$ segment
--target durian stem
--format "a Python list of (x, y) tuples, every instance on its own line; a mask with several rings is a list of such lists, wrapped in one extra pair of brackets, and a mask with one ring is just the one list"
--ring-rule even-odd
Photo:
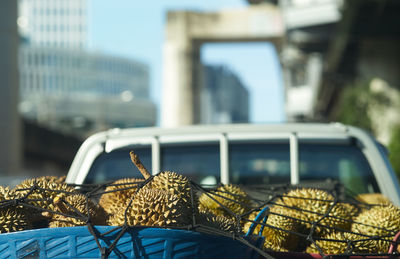
[(150, 173), (148, 171), (141, 162), (139, 158), (134, 152), (135, 151), (130, 151), (130, 154), (131, 160), (135, 165), (138, 169), (145, 179), (147, 179), (151, 177)]
[(56, 196), (53, 200), (53, 201), (55, 205), (59, 210), (61, 213), (68, 214), (68, 210), (69, 211), (63, 202), (61, 198), (62, 197)]

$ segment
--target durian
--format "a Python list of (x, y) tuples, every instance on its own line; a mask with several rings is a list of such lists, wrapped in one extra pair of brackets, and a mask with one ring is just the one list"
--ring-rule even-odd
[[(332, 254), (342, 254), (367, 253), (371, 253), (374, 249), (376, 242), (363, 236), (352, 233), (346, 232), (337, 232), (335, 231), (323, 236), (321, 240), (316, 240), (315, 242), (325, 255)], [(320, 253), (315, 244), (311, 244), (306, 250), (307, 253)]]
[(158, 189), (166, 191), (173, 195), (176, 195), (184, 204), (184, 210), (183, 212), (186, 216), (188, 220), (192, 220), (193, 212), (197, 213), (198, 202), (197, 201), (197, 197), (193, 197), (193, 203), (192, 205), (191, 190), (190, 180), (186, 177), (177, 173), (168, 171), (164, 171), (154, 176), (155, 177), (142, 188)]
[(384, 205), (388, 205), (392, 204), (390, 200), (387, 197), (380, 193), (362, 193), (364, 194), (360, 194), (355, 198), (359, 201), (369, 204)]
[(0, 199), (1, 201), (6, 200), (10, 200), (15, 198), (15, 191), (11, 189), (7, 185), (7, 187), (0, 186)]
[(19, 184), (14, 188), (15, 198), (23, 198), (25, 202), (29, 204), (38, 208), (40, 213), (40, 208), (44, 209), (53, 210), (54, 208), (53, 204), (53, 200), (56, 196), (61, 195), (66, 196), (70, 193), (74, 193), (75, 189), (65, 183), (59, 182), (51, 178), (41, 177), (36, 178), (28, 179)]
[(368, 210), (361, 212), (355, 219), (353, 224), (351, 228), (352, 232), (358, 233), (362, 234), (367, 235), (376, 240), (375, 250), (370, 252), (381, 253), (387, 253), (389, 249), (391, 242), (396, 234), (400, 231), (400, 208), (393, 205), (389, 205), (385, 206), (374, 206)]
[(19, 199), (21, 203), (20, 204), (26, 209), (30, 216), (29, 219), (32, 224), (35, 228), (47, 227), (49, 218), (54, 210), (54, 205), (53, 200), (57, 195), (65, 196), (76, 191), (74, 188), (64, 183), (59, 182), (52, 178), (40, 177), (25, 180), (19, 184), (12, 190), (12, 195), (8, 198), (13, 199)]
[[(143, 188), (150, 189), (157, 189), (166, 191), (170, 193), (179, 197), (183, 202), (185, 204), (186, 216), (188, 220), (192, 218), (191, 216), (193, 213), (197, 214), (197, 210), (198, 204), (196, 197), (191, 197), (191, 185), (189, 179), (182, 175), (176, 174), (178, 173), (168, 171), (164, 171), (154, 176)], [(132, 150), (130, 153), (131, 160), (135, 165), (146, 180), (148, 180), (151, 176), (149, 172), (141, 162), (138, 156)]]
[(51, 182), (51, 181), (60, 183), (64, 183), (66, 178), (65, 174), (64, 176), (45, 176), (37, 177), (36, 179), (40, 181), (46, 181)]
[(128, 200), (125, 206), (121, 207), (119, 211), (109, 218), (109, 224), (115, 226), (121, 226), (125, 224), (125, 213), (126, 215), (126, 224), (129, 226), (183, 226), (190, 224), (186, 212), (185, 214), (186, 205), (179, 196), (175, 195), (164, 190), (144, 188), (141, 188), (134, 196), (131, 202)]
[[(287, 251), (293, 251), (297, 250), (298, 239), (297, 235), (292, 233), (298, 231), (299, 224), (294, 220), (284, 215), (284, 208), (277, 206), (272, 206), (267, 214), (267, 221), (266, 221), (261, 235), (265, 237), (264, 248), (266, 250), (271, 250), (284, 252)], [(259, 212), (258, 210), (257, 210), (250, 214), (246, 222), (243, 227), (243, 232), (247, 233), (254, 221)], [(262, 225), (263, 221), (261, 220), (254, 230), (252, 234), (258, 235), (261, 230)]]
[(231, 184), (220, 186), (217, 190), (207, 193), (202, 193), (199, 199), (199, 211), (207, 211), (217, 215), (233, 218), (237, 215), (241, 215), (250, 210), (251, 207), (251, 203), (246, 192), (239, 187)]
[(237, 231), (236, 222), (230, 218), (229, 218), (222, 216), (216, 216), (212, 213), (202, 212), (203, 213), (199, 213), (198, 219), (198, 223), (202, 225), (228, 232), (233, 233)]
[(139, 184), (143, 182), (143, 180), (134, 178), (123, 178), (112, 183), (111, 185), (107, 186), (99, 201), (99, 205), (109, 214), (113, 214), (121, 207), (125, 205), (126, 201), (131, 199), (137, 189)]
[(32, 226), (29, 219), (27, 214), (26, 211), (20, 208), (4, 207), (0, 208), (0, 233), (3, 233), (19, 231), (30, 229), (32, 228)]
[(168, 171), (164, 171), (154, 176), (154, 178), (144, 187), (148, 188), (164, 190), (169, 192), (180, 197), (186, 204), (191, 202), (190, 192), (191, 186), (188, 178), (182, 175), (172, 172)]
[(322, 235), (331, 232), (335, 229), (349, 230), (350, 229), (352, 217), (356, 214), (355, 207), (349, 204), (337, 202), (335, 205), (333, 196), (323, 190), (308, 188), (303, 188), (299, 189), (294, 189), (283, 195), (281, 199), (276, 202), (283, 207), (287, 207), (284, 211), (286, 215), (299, 219), (299, 223), (303, 225), (305, 229), (310, 229), (313, 223), (318, 222), (315, 229), (315, 233), (318, 235)]
[(17, 206), (8, 198), (12, 195), (12, 191), (8, 187), (4, 187), (0, 186), (0, 233), (5, 233), (25, 230), (33, 228), (28, 218), (27, 211), (20, 206)]
[(49, 224), (49, 227), (64, 227), (81, 226), (86, 225), (86, 220), (90, 218), (90, 222), (96, 225), (105, 225), (106, 218), (104, 210), (92, 201), (85, 196), (81, 194), (75, 194), (64, 197), (58, 195), (54, 200), (55, 208), (55, 212), (52, 217)]

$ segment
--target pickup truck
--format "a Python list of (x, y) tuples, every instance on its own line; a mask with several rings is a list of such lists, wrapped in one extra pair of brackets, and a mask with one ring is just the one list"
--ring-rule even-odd
[(284, 123), (286, 124), (266, 125), (237, 124), (231, 125), (204, 125), (175, 128), (152, 128), (114, 129), (94, 134), (83, 143), (76, 156), (67, 175), (66, 182), (73, 184), (83, 184), (102, 183), (126, 177), (140, 177), (140, 173), (130, 161), (129, 151), (134, 150), (148, 170), (154, 174), (163, 171), (173, 171), (187, 176), (195, 182), (205, 185), (221, 183), (230, 183), (248, 186), (263, 184), (280, 184), (285, 183), (294, 185), (312, 181), (336, 180), (354, 195), (361, 193), (381, 193), (388, 197), (394, 204), (400, 205), (400, 187), (396, 176), (388, 160), (386, 149), (369, 134), (358, 128), (337, 123), (326, 124), (312, 123)]

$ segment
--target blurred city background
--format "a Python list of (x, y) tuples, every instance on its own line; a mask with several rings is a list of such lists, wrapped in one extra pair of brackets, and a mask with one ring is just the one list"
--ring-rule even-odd
[(0, 176), (5, 177), (66, 174), (73, 158), (82, 141), (95, 132), (113, 128), (160, 126), (171, 127), (194, 124), (310, 122), (341, 122), (361, 127), (370, 132), (382, 143), (388, 147), (391, 161), (396, 171), (400, 174), (400, 61), (400, 2), (395, 0), (256, 0), (190, 1), (166, 0), (158, 2), (119, 0), (1, 0), (0, 5), (0, 144)]

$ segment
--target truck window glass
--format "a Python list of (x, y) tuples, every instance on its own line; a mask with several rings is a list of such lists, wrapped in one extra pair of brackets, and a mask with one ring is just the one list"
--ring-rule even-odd
[(185, 175), (195, 182), (201, 184), (217, 184), (220, 180), (220, 168), (219, 143), (215, 143), (211, 144), (191, 144), (167, 146), (161, 146), (161, 171), (173, 171), (177, 173)]
[(230, 182), (236, 184), (260, 184), (283, 183), (290, 183), (290, 153), (289, 142), (286, 143), (231, 143), (229, 146), (229, 158), (230, 178)]
[(328, 178), (340, 181), (348, 189), (356, 194), (360, 193), (379, 192), (379, 189), (372, 171), (366, 159), (359, 148), (354, 145), (322, 144), (314, 144), (300, 143), (299, 147), (300, 161), (299, 169), (300, 181), (324, 179), (328, 179)]
[(102, 183), (128, 177), (138, 178), (142, 177), (139, 171), (133, 163), (131, 162), (129, 153), (132, 149), (139, 157), (144, 166), (151, 172), (151, 147), (142, 148), (144, 147), (136, 148), (134, 147), (130, 148), (115, 150), (109, 153), (103, 153), (96, 158), (85, 180), (85, 183)]

